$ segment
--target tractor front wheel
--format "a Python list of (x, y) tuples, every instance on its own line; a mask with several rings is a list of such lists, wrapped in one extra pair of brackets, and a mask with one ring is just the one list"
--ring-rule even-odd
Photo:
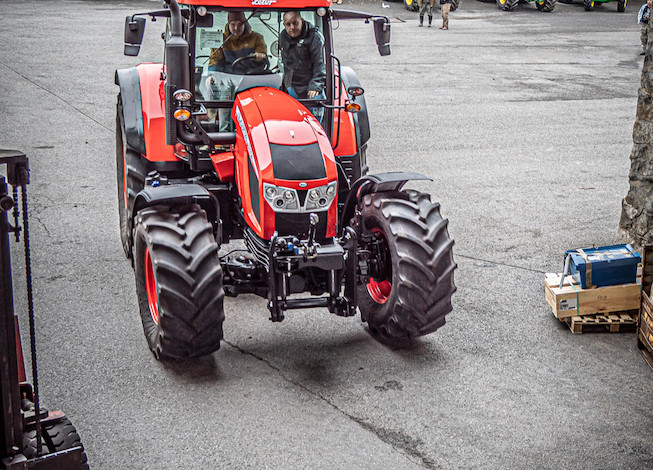
[(461, 0), (452, 0), (451, 3), (450, 11), (455, 11), (459, 7), (460, 1)]
[(22, 453), (28, 459), (33, 459), (44, 455), (75, 448), (80, 446), (82, 450), (82, 469), (89, 469), (85, 452), (79, 436), (75, 428), (68, 418), (64, 417), (59, 420), (51, 422), (46, 422), (42, 424), (42, 449), (41, 454), (37, 454), (37, 449), (36, 428), (28, 429), (23, 432), (23, 448)]
[(358, 287), (358, 303), (362, 320), (368, 323), (370, 330), (384, 338), (414, 338), (434, 331), (445, 323), (445, 315), (452, 310), (451, 297), (456, 289), (453, 276), (456, 265), (453, 260), (453, 242), (449, 237), (447, 228), (448, 222), (441, 217), (439, 205), (431, 203), (429, 195), (413, 191), (369, 194), (365, 196), (359, 206), (358, 220), (354, 220), (372, 240), (367, 251), (373, 253), (369, 265), (369, 275)]
[(583, 0), (583, 4), (584, 8), (586, 11), (590, 11), (594, 10), (595, 3), (594, 0)]
[(618, 0), (617, 5), (617, 11), (620, 12), (625, 12), (627, 1), (628, 0)]
[(218, 255), (219, 247), (213, 234), (213, 226), (207, 221), (205, 212), (194, 206), (180, 210), (159, 206), (141, 210), (136, 217), (134, 244), (136, 286), (141, 319), (149, 347), (157, 359), (181, 359), (206, 355), (218, 349), (223, 335), (224, 312), (223, 307), (224, 290), (222, 285), (223, 275)]

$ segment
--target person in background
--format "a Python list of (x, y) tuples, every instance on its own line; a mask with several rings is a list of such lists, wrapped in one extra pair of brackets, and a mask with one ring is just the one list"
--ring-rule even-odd
[(448, 30), (449, 16), (449, 14), (451, 6), (451, 0), (440, 0), (441, 8), (442, 19), (443, 23), (440, 29), (444, 30)]
[(652, 0), (647, 0), (647, 3), (643, 5), (640, 9), (638, 13), (638, 23), (641, 24), (641, 30), (640, 37), (643, 50), (639, 55), (645, 55), (647, 47), (648, 38), (650, 30), (651, 10)]
[(419, 14), (419, 27), (423, 27), (424, 14), (428, 11), (428, 27), (432, 27), (432, 22), (433, 16), (432, 11), (435, 6), (435, 0), (418, 0)]

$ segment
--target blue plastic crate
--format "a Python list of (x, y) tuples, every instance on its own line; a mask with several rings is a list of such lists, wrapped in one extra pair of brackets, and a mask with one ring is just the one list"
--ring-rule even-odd
[(641, 256), (628, 244), (601, 247), (577, 249), (567, 251), (566, 255), (570, 255), (570, 273), (576, 282), (584, 289), (594, 287), (636, 283), (637, 267), (641, 260)]

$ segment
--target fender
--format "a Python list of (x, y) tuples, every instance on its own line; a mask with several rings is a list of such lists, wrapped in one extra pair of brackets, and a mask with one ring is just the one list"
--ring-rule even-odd
[(133, 150), (145, 156), (144, 132), (143, 127), (141, 93), (137, 67), (133, 67), (125, 69), (118, 69), (115, 73), (115, 84), (119, 86), (122, 101), (123, 113), (122, 118), (124, 122), (126, 134), (126, 144)]
[[(355, 101), (361, 108), (359, 112), (353, 114), (357, 137), (358, 145), (359, 148), (366, 144), (370, 138), (370, 127), (367, 108), (364, 94), (356, 97)], [(361, 87), (360, 83), (356, 74), (352, 68), (347, 66), (341, 66), (342, 81), (346, 90), (351, 86), (356, 86)], [(353, 101), (352, 96), (349, 100)]]
[(357, 151), (357, 137), (356, 124), (353, 113), (345, 111), (344, 108), (349, 97), (346, 90), (344, 82), (338, 74), (338, 70), (334, 70), (334, 86), (338, 91), (338, 100), (334, 103), (338, 108), (334, 109), (332, 127), (331, 143), (333, 150), (335, 156), (349, 156), (354, 155)]
[[(116, 71), (116, 83), (120, 86), (122, 94), (124, 89), (129, 97), (129, 111), (124, 111), (125, 119), (129, 118), (135, 131), (128, 135), (128, 143), (150, 162), (179, 162), (174, 153), (174, 146), (165, 144), (166, 128), (164, 82), (161, 78), (163, 65), (159, 63), (142, 63), (135, 67)], [(125, 95), (123, 95), (123, 108), (127, 110)]]
[(375, 193), (393, 191), (400, 191), (405, 184), (411, 180), (427, 180), (432, 181), (432, 179), (419, 173), (409, 172), (390, 172), (384, 173), (367, 175), (358, 179), (352, 186), (352, 188), (343, 206), (342, 227), (343, 236), (349, 222), (354, 215), (355, 208), (365, 195)]
[(197, 204), (207, 213), (207, 220), (217, 229), (220, 225), (219, 203), (216, 197), (208, 191), (205, 187), (198, 184), (170, 184), (172, 185), (150, 186), (146, 186), (143, 190), (139, 192), (135, 200), (132, 215), (132, 228), (133, 226), (133, 217), (142, 209), (158, 205), (163, 205), (171, 207), (188, 206), (188, 205)]

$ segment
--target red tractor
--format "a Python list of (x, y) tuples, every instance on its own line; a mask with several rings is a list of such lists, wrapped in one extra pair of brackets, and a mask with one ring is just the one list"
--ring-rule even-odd
[[(332, 10), (330, 0), (166, 0), (166, 9), (126, 17), (125, 55), (138, 55), (147, 17), (166, 19), (164, 63), (146, 63), (116, 72), (115, 82), (120, 88), (117, 104), (117, 179), (122, 245), (134, 268), (141, 319), (149, 346), (156, 358), (174, 359), (206, 355), (218, 349), (223, 335), (223, 297), (253, 294), (266, 298), (271, 321), (282, 321), (287, 310), (322, 307), (342, 317), (360, 313), (372, 333), (384, 338), (414, 338), (434, 331), (444, 324), (455, 291), (452, 243), (438, 205), (426, 194), (403, 188), (407, 181), (429, 179), (417, 173), (368, 174), (366, 150), (370, 132), (364, 92), (353, 70), (342, 65), (333, 54), (332, 21), (352, 19), (372, 21), (380, 55), (389, 55), (390, 24), (388, 18), (354, 11)], [(324, 94), (310, 98), (292, 98), (282, 80), (288, 69), (278, 42), (284, 29), (283, 16), (286, 11), (297, 11), (323, 35), (326, 73)], [(230, 13), (244, 14), (249, 28), (265, 38), (266, 58), (253, 65), (254, 55), (235, 59), (226, 72), (213, 69), (212, 59), (230, 40), (228, 21)]]

